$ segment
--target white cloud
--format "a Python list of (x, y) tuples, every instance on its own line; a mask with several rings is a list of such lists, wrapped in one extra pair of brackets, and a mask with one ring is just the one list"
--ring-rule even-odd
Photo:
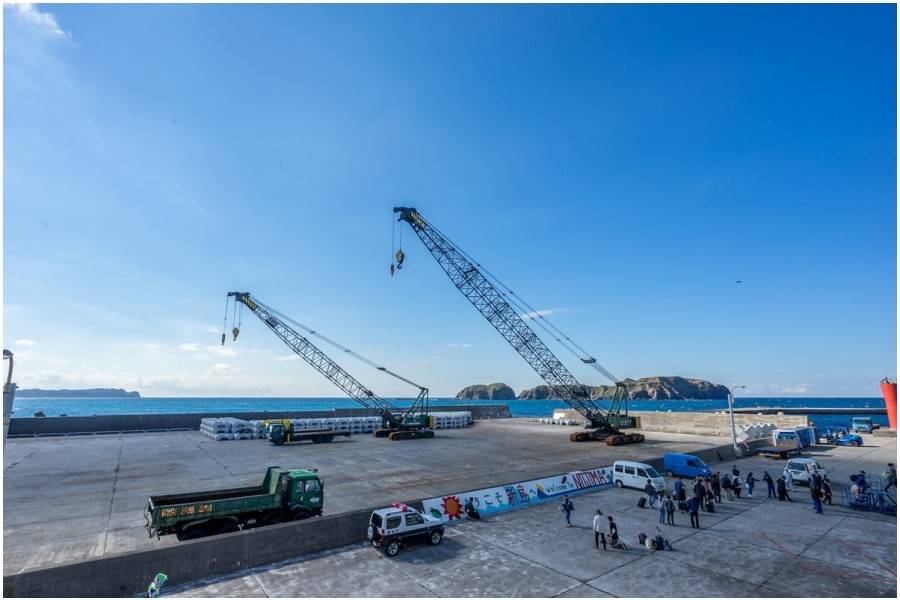
[(231, 374), (235, 372), (235, 368), (231, 365), (227, 363), (215, 363), (207, 372), (208, 374), (213, 375), (224, 375)]
[(206, 346), (204, 349), (215, 354), (222, 356), (237, 356), (237, 352), (233, 349), (229, 347), (221, 346), (214, 346)]
[(300, 360), (299, 356), (295, 354), (291, 354), (289, 355), (285, 355), (276, 357), (275, 360), (282, 361), (289, 361)]
[(6, 4), (14, 16), (40, 34), (47, 37), (62, 39), (69, 38), (70, 34), (62, 29), (59, 25), (55, 17), (52, 13), (41, 11), (34, 5), (30, 3)]
[(562, 312), (566, 312), (570, 309), (562, 308), (554, 308), (550, 309), (542, 309), (530, 312), (525, 313), (520, 316), (525, 320), (530, 320), (535, 319), (541, 317), (545, 317)]
[(181, 350), (189, 352), (195, 352), (201, 350), (201, 345), (198, 343), (183, 343), (178, 346)]
[(146, 343), (142, 345), (148, 349), (155, 350), (159, 349), (159, 345), (157, 344), (150, 343)]
[(51, 359), (49, 362), (50, 365), (59, 366), (64, 366), (69, 364), (68, 361), (61, 359)]
[(471, 348), (472, 346), (471, 344), (467, 343), (449, 343), (448, 342), (447, 347), (452, 348)]
[(207, 332), (212, 333), (219, 333), (220, 331), (219, 329), (213, 326), (206, 326), (205, 328)]
[(14, 342), (14, 345), (19, 346), (35, 346), (36, 344), (37, 343), (32, 340), (28, 339), (19, 339)]

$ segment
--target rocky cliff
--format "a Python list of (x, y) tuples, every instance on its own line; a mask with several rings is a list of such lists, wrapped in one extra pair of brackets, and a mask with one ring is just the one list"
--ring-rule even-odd
[(485, 385), (481, 384), (468, 386), (459, 392), (454, 398), (464, 400), (480, 400), (484, 399), (491, 400), (509, 400), (517, 398), (514, 390), (504, 383), (494, 383)]
[(96, 388), (94, 389), (79, 389), (71, 390), (67, 389), (59, 390), (27, 389), (21, 389), (17, 390), (17, 396), (22, 397), (55, 398), (139, 398), (140, 394), (136, 391), (127, 391), (123, 389), (103, 388)]
[[(689, 399), (726, 399), (728, 394), (728, 387), (699, 379), (692, 379), (675, 376), (659, 376), (636, 379), (624, 379), (628, 399), (674, 400)], [(546, 385), (540, 385), (536, 387), (524, 390), (518, 394), (518, 399), (547, 399), (552, 397), (550, 388)], [(591, 393), (593, 398), (611, 397), (615, 390), (615, 386), (592, 386)]]

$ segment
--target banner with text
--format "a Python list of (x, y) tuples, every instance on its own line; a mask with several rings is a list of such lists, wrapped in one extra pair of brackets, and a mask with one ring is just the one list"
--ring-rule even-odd
[(586, 471), (577, 471), (551, 477), (477, 490), (430, 499), (423, 501), (425, 513), (448, 523), (469, 518), (466, 508), (469, 503), (469, 512), (476, 511), (479, 517), (483, 517), (518, 509), (577, 494), (602, 489), (613, 485), (612, 465)]

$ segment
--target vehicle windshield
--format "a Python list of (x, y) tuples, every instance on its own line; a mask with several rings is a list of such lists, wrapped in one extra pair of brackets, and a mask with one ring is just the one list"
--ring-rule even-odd
[(381, 516), (376, 513), (373, 513), (371, 519), (371, 524), (378, 528), (382, 525), (382, 520)]
[(647, 474), (650, 478), (656, 478), (660, 477), (659, 473), (652, 467), (648, 467), (646, 470)]
[(701, 459), (697, 458), (693, 459), (696, 461), (698, 467), (701, 468), (707, 468), (707, 465)]

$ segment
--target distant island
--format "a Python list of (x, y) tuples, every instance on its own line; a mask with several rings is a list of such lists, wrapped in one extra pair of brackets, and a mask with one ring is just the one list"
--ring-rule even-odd
[[(687, 378), (676, 376), (657, 376), (637, 379), (624, 379), (628, 400), (690, 400), (727, 399), (729, 390), (726, 386), (699, 379)], [(508, 385), (500, 383), (485, 385), (474, 385), (466, 387), (456, 395), (456, 399), (470, 399), (507, 400), (515, 398), (539, 400), (552, 399), (553, 395), (549, 386), (541, 385), (524, 390), (517, 395)], [(612, 398), (616, 386), (604, 386), (590, 386), (592, 399)]]
[(484, 399), (493, 400), (511, 400), (517, 398), (513, 389), (504, 383), (493, 383), (488, 385), (480, 384), (468, 386), (455, 395), (455, 399), (464, 400)]
[(47, 398), (140, 398), (140, 393), (136, 391), (127, 391), (123, 389), (115, 388), (93, 388), (95, 389), (57, 390), (29, 389), (20, 389), (16, 391), (16, 397)]

